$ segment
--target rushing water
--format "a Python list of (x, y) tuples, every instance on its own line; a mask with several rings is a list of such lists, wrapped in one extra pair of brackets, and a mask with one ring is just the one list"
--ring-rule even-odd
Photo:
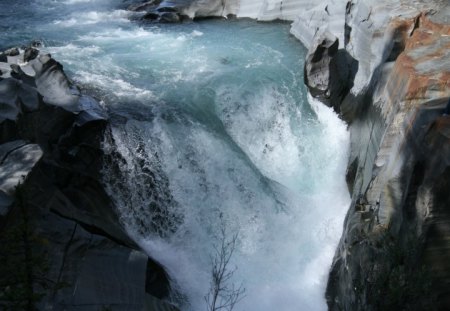
[(105, 183), (117, 205), (123, 222), (131, 236), (170, 273), (174, 290), (173, 301), (184, 310), (205, 310), (204, 298), (210, 287), (211, 261), (224, 229), (227, 241), (237, 234), (235, 249), (229, 268), (236, 269), (229, 284), (242, 285), (247, 291), (234, 310), (325, 310), (326, 306), (323, 296), (329, 267), (337, 244), (349, 199), (344, 180), (348, 143), (346, 127), (328, 108), (307, 99), (303, 78), (304, 47), (288, 34), (288, 24), (214, 20), (176, 25), (141, 25), (130, 21), (131, 14), (118, 8), (122, 0), (53, 0), (11, 1), (0, 0), (0, 47), (23, 44), (37, 38), (45, 42), (45, 49), (64, 65), (65, 69), (74, 80), (101, 98), (110, 114), (112, 124), (111, 137), (105, 141), (105, 150), (117, 159), (105, 167)]

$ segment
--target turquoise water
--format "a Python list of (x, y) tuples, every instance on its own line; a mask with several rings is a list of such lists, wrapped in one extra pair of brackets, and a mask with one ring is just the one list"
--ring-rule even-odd
[(173, 295), (169, 298), (183, 310), (205, 310), (204, 297), (210, 288), (211, 262), (223, 228), (228, 240), (237, 233), (235, 249), (229, 268), (237, 268), (229, 283), (245, 287), (246, 294), (234, 310), (325, 310), (324, 291), (328, 271), (340, 234), (349, 199), (344, 179), (348, 148), (348, 134), (344, 124), (325, 106), (308, 100), (303, 82), (303, 63), (305, 48), (289, 34), (289, 25), (281, 23), (258, 23), (247, 20), (210, 20), (173, 25), (147, 25), (129, 20), (137, 16), (120, 9), (122, 1), (93, 0), (41, 0), (8, 2), (0, 0), (0, 47), (25, 44), (34, 39), (42, 40), (47, 51), (63, 64), (66, 71), (82, 87), (99, 98), (111, 117), (111, 137), (103, 142), (106, 153), (119, 152), (121, 159), (104, 168), (104, 181), (119, 210), (122, 221), (131, 236), (151, 256), (164, 265), (172, 279)]

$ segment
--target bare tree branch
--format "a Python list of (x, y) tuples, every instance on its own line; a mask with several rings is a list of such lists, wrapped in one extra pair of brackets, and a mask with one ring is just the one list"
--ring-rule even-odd
[(218, 245), (214, 245), (215, 255), (212, 259), (212, 275), (211, 286), (208, 294), (204, 297), (207, 305), (207, 311), (214, 311), (225, 310), (232, 311), (236, 304), (244, 298), (245, 289), (241, 283), (238, 287), (233, 283), (230, 284), (231, 278), (238, 268), (235, 266), (230, 268), (229, 266), (231, 258), (235, 250), (238, 234), (236, 233), (232, 236), (230, 240), (227, 240), (225, 225), (222, 223), (219, 241)]

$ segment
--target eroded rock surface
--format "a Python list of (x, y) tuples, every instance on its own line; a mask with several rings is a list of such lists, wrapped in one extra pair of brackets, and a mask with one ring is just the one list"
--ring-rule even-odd
[(357, 66), (348, 54), (344, 49), (339, 49), (339, 39), (332, 34), (326, 31), (316, 37), (306, 57), (304, 79), (309, 91), (312, 96), (319, 99), (327, 105), (333, 107), (338, 113), (340, 110), (340, 104), (348, 92), (352, 84), (355, 70), (354, 67)]
[(448, 116), (442, 116), (450, 94), (450, 68), (448, 64), (448, 39), (450, 32), (449, 25), (433, 21), (433, 8), (440, 7), (441, 2), (427, 3), (413, 3), (403, 10), (401, 4), (377, 5), (362, 1), (350, 10), (347, 19), (355, 19), (352, 12), (373, 12), (366, 22), (371, 24), (370, 33), (381, 38), (369, 42), (362, 40), (362, 24), (352, 27), (346, 47), (349, 53), (359, 60), (360, 67), (355, 78), (355, 86), (340, 107), (345, 119), (353, 121), (350, 127), (352, 144), (347, 178), (353, 199), (346, 219), (343, 235), (333, 263), (327, 290), (327, 299), (331, 310), (392, 310), (396, 309), (421, 310), (446, 309), (450, 307), (448, 297), (449, 263), (446, 259), (449, 255), (448, 232), (445, 228), (449, 220), (447, 211), (449, 194), (443, 195), (441, 186), (449, 184), (447, 172), (449, 163)]

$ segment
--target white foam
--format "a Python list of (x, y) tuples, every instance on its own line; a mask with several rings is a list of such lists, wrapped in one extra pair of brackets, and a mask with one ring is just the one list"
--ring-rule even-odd
[[(120, 110), (133, 109), (138, 118), (113, 126), (114, 146), (126, 162), (121, 164), (122, 175), (116, 182), (124, 182), (130, 193), (122, 193), (124, 188), (112, 183), (109, 190), (121, 212), (121, 220), (126, 224), (131, 235), (153, 257), (165, 266), (178, 290), (187, 300), (177, 299), (182, 311), (197, 311), (205, 308), (203, 296), (208, 292), (213, 246), (221, 224), (225, 221), (228, 232), (240, 232), (232, 265), (239, 267), (232, 280), (238, 284), (242, 282), (246, 289), (246, 297), (236, 306), (237, 310), (325, 310), (324, 289), (334, 250), (337, 244), (349, 198), (344, 179), (348, 148), (348, 134), (345, 126), (330, 109), (311, 100), (311, 105), (318, 117), (301, 106), (308, 105), (300, 94), (301, 64), (294, 61), (301, 58), (299, 50), (285, 51), (276, 44), (242, 40), (240, 32), (230, 33), (220, 30), (212, 35), (204, 28), (170, 31), (116, 24), (112, 27), (104, 27), (98, 22), (100, 15), (86, 13), (86, 19), (100, 25), (83, 28), (76, 40), (64, 46), (50, 49), (57, 59), (70, 66), (77, 81), (106, 91), (108, 104), (114, 103)], [(158, 228), (166, 235), (163, 240), (151, 230), (160, 223), (160, 217), (180, 220)], [(151, 210), (154, 205), (161, 207), (167, 214)], [(292, 54), (293, 61), (286, 65), (287, 52)], [(145, 104), (137, 110), (133, 105), (137, 100)], [(116, 175), (115, 171), (105, 174), (105, 178)]]
[(124, 10), (116, 10), (108, 12), (88, 11), (89, 12), (76, 13), (72, 14), (71, 18), (63, 20), (55, 20), (53, 23), (56, 25), (63, 27), (71, 27), (81, 25), (91, 25), (99, 23), (105, 23), (112, 22), (119, 23), (117, 22), (126, 23), (130, 22), (128, 18), (134, 13)]
[[(229, 232), (239, 232), (239, 238), (232, 265), (239, 267), (232, 280), (237, 284), (242, 283), (246, 289), (246, 297), (237, 305), (235, 310), (306, 310), (327, 310), (323, 297), (328, 271), (342, 228), (342, 224), (349, 198), (345, 186), (344, 177), (348, 138), (345, 126), (327, 107), (316, 106), (325, 136), (315, 143), (320, 145), (313, 156), (327, 162), (324, 166), (315, 168), (318, 174), (324, 174), (324, 182), (300, 196), (283, 187), (272, 184), (268, 189), (263, 186), (261, 176), (219, 136), (183, 114), (163, 109), (151, 122), (129, 122), (125, 128), (114, 129), (114, 138), (124, 159), (128, 161), (129, 175), (121, 180), (133, 183), (133, 195), (117, 205), (125, 209), (122, 214), (129, 219), (125, 221), (143, 248), (165, 266), (178, 288), (190, 301), (177, 301), (183, 310), (200, 310), (204, 308), (203, 296), (208, 291), (209, 256), (221, 221), (225, 221)], [(137, 227), (136, 219), (146, 219), (142, 215), (131, 216), (130, 211), (150, 199), (151, 194), (139, 179), (139, 166), (130, 165), (136, 156), (135, 151), (143, 146), (140, 156), (159, 154), (158, 159), (152, 159), (170, 179), (169, 190), (182, 208), (168, 206), (170, 213), (181, 214), (183, 221), (171, 236), (163, 240), (152, 236), (143, 236), (135, 231)], [(285, 137), (278, 141), (295, 149), (296, 139), (287, 127), (280, 132), (272, 128), (277, 139), (280, 134)], [(274, 158), (275, 167), (291, 162), (290, 156), (295, 153), (286, 152)], [(248, 121), (259, 129), (259, 115)], [(265, 137), (270, 135), (259, 130), (252, 135), (258, 141), (257, 133)], [(304, 158), (303, 166), (309, 166), (312, 158)], [(242, 119), (236, 119), (238, 123), (247, 131)], [(143, 200), (139, 193), (146, 193), (150, 196)], [(167, 123), (165, 119), (169, 113), (171, 122)], [(270, 109), (264, 113), (272, 114), (274, 109)]]
[(129, 99), (136, 100), (147, 101), (151, 100), (155, 98), (152, 92), (148, 90), (133, 86), (132, 84), (120, 78), (111, 76), (98, 74), (94, 74), (89, 72), (82, 71), (78, 71), (75, 76), (75, 79), (79, 82), (97, 87), (103, 90), (107, 90), (113, 94), (123, 99)]
[(198, 37), (203, 36), (203, 32), (195, 30), (190, 34), (194, 37)]
[(62, 46), (45, 48), (45, 50), (49, 52), (49, 53), (58, 54), (63, 54), (67, 55), (72, 54), (77, 54), (80, 56), (85, 57), (90, 56), (94, 56), (94, 55), (102, 52), (102, 49), (98, 46), (93, 45), (89, 46), (80, 46), (73, 43), (69, 43), (69, 44)]

